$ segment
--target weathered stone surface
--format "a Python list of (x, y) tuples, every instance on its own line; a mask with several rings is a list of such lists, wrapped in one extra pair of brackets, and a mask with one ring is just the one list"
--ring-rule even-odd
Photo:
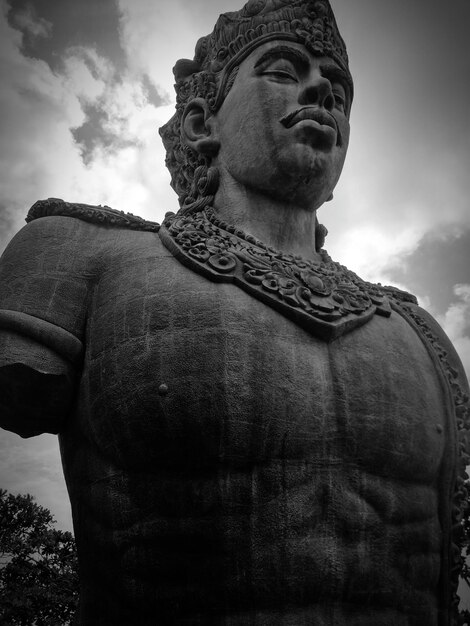
[(72, 507), (81, 568), (80, 625), (153, 624), (247, 625), (450, 626), (455, 618), (455, 583), (459, 568), (458, 532), (468, 421), (468, 386), (458, 356), (438, 324), (406, 293), (368, 283), (330, 259), (321, 247), (325, 233), (316, 220), (316, 209), (332, 195), (346, 153), (352, 90), (344, 46), (326, 2), (250, 1), (241, 13), (220, 19), (213, 35), (198, 44), (195, 60), (176, 64), (178, 111), (163, 131), (174, 186), (183, 208), (159, 225), (103, 207), (71, 204), (55, 199), (35, 204), (25, 227), (11, 242), (0, 262), (0, 425), (25, 436), (58, 431)]
[[(58, 216), (36, 220), (21, 233), (3, 259), (13, 285), (22, 277), (25, 292), (39, 281), (68, 280), (59, 249), (75, 251), (75, 285), (81, 285), (80, 296), (69, 298), (69, 313), (56, 312), (61, 324), (86, 342), (85, 358), (73, 413), (61, 428), (61, 447), (71, 496), (83, 571), (83, 623), (113, 623), (121, 615), (138, 615), (144, 624), (153, 615), (189, 623), (308, 623), (313, 619), (327, 623), (439, 623), (435, 590), (442, 575), (443, 502), (449, 500), (454, 420), (446, 382), (417, 332), (397, 309), (389, 317), (375, 316), (366, 324), (330, 343), (316, 337), (277, 311), (230, 284), (212, 282), (181, 265), (162, 244), (157, 234), (109, 229)], [(15, 273), (9, 256), (35, 240), (34, 258), (22, 257), (24, 268)], [(21, 308), (31, 316), (46, 307), (52, 295), (44, 288), (44, 302), (37, 298)], [(13, 293), (1, 306), (15, 311), (21, 306)], [(91, 314), (76, 326), (83, 300)], [(42, 260), (40, 274), (34, 272), (38, 254)], [(52, 310), (48, 321), (56, 323)]]

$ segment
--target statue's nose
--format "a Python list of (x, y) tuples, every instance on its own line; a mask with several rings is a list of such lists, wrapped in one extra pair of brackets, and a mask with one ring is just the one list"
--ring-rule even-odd
[(334, 98), (330, 81), (319, 73), (314, 75), (310, 76), (303, 86), (299, 96), (299, 103), (303, 105), (310, 105), (315, 104), (330, 111), (334, 108)]

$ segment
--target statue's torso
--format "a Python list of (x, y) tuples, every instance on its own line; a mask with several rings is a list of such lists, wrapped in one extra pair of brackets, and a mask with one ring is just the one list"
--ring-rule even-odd
[(84, 624), (112, 624), (115, 615), (143, 616), (132, 623), (153, 624), (159, 615), (162, 624), (373, 625), (438, 624), (437, 600), (443, 536), (439, 516), (439, 485), (449, 425), (444, 407), (448, 405), (438, 369), (415, 330), (395, 311), (389, 319), (378, 317), (329, 344), (316, 338), (282, 315), (233, 286), (213, 283), (183, 267), (155, 239), (155, 249), (108, 267), (101, 274), (90, 299), (85, 363), (75, 417), (62, 441), (66, 472), (71, 486), (78, 541), (82, 543), (88, 588), (84, 595)]

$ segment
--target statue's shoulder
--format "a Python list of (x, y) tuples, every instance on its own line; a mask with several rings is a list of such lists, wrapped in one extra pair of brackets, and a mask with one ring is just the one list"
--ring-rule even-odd
[(416, 329), (422, 338), (435, 354), (443, 367), (452, 387), (457, 381), (461, 389), (469, 393), (468, 379), (462, 362), (452, 342), (437, 320), (425, 309), (420, 306), (415, 296), (392, 287), (382, 287), (382, 291), (387, 293), (396, 307)]
[(139, 254), (161, 256), (163, 247), (158, 236), (159, 225), (136, 216), (105, 207), (66, 202), (62, 200), (52, 198), (36, 202), (31, 208), (26, 218), (27, 225), (18, 231), (8, 244), (2, 256), (2, 265), (5, 271), (11, 272), (13, 267), (19, 264), (23, 266), (28, 265), (28, 271), (37, 272), (36, 263), (45, 263), (53, 267), (57, 259), (64, 260), (64, 272), (68, 271), (66, 265), (82, 268), (85, 273), (92, 273), (112, 264), (128, 262)]
[(378, 289), (384, 293), (393, 301), (400, 303), (406, 303), (414, 305), (417, 305), (418, 303), (417, 297), (410, 293), (393, 286), (384, 286), (380, 284), (375, 285)]
[(115, 228), (122, 228), (135, 231), (158, 232), (160, 227), (158, 223), (146, 220), (138, 216), (113, 209), (107, 206), (97, 206), (79, 203), (71, 203), (55, 198), (49, 198), (47, 199), (38, 201), (32, 206), (27, 215), (26, 222), (29, 223), (35, 220), (45, 217), (67, 217), (76, 219), (93, 224)]
[(379, 293), (386, 296), (392, 308), (403, 316), (416, 330), (426, 344), (435, 354), (443, 366), (449, 378), (453, 380), (458, 380), (462, 388), (468, 393), (469, 389), (467, 376), (461, 360), (448, 336), (437, 320), (425, 309), (420, 306), (416, 297), (410, 293), (393, 286), (386, 286), (379, 284), (365, 283), (370, 293)]

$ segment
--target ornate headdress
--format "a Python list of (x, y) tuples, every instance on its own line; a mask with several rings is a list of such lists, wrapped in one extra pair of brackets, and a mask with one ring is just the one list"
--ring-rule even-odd
[(218, 96), (212, 105), (217, 110), (223, 99), (225, 82), (231, 73), (254, 48), (268, 41), (281, 39), (302, 42), (313, 54), (332, 57), (345, 71), (349, 77), (348, 60), (345, 44), (341, 37), (331, 8), (327, 0), (250, 0), (240, 11), (225, 13), (220, 16), (212, 33), (200, 39), (196, 46), (194, 61), (181, 60), (175, 65), (176, 89), (192, 75), (201, 71), (209, 72), (218, 76)]
[(194, 97), (204, 97), (211, 111), (216, 113), (234, 82), (239, 65), (257, 46), (273, 40), (283, 40), (300, 42), (315, 55), (331, 57), (342, 67), (349, 79), (352, 99), (352, 81), (349, 71), (347, 53), (328, 0), (250, 0), (241, 10), (220, 15), (212, 33), (197, 42), (194, 60), (183, 59), (178, 61), (174, 68), (177, 102), (175, 115), (160, 131), (167, 153), (167, 166), (172, 176), (172, 185), (177, 193), (184, 212), (197, 210), (208, 204), (208, 199), (212, 200), (217, 186), (217, 176), (205, 158), (197, 155), (181, 142), (180, 132), (182, 115), (186, 104)]

